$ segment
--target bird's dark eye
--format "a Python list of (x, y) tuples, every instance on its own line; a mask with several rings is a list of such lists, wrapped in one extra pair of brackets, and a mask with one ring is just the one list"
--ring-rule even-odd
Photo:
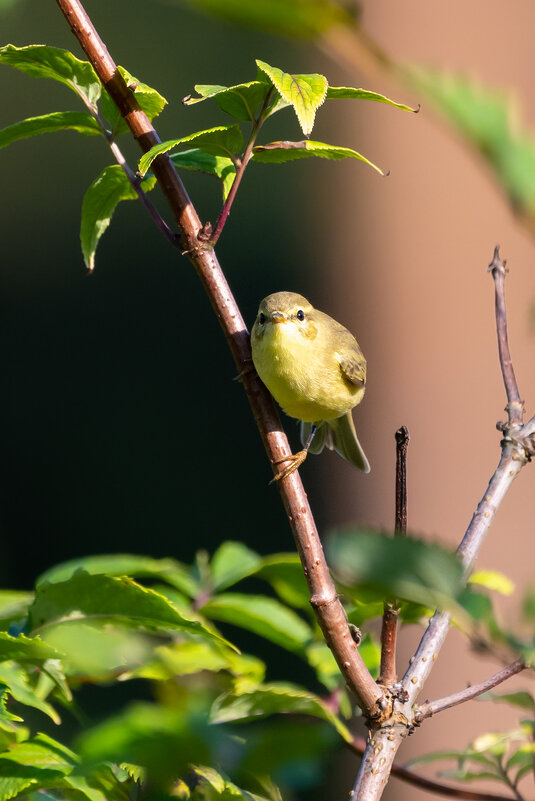
[(264, 313), (260, 313), (258, 319), (260, 324), (262, 325), (265, 323), (266, 319)]
[(296, 316), (298, 320), (303, 321), (305, 317), (303, 310), (299, 309), (297, 312)]

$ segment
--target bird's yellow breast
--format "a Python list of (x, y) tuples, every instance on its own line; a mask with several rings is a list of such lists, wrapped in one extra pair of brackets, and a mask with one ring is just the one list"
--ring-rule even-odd
[(322, 327), (311, 320), (304, 328), (290, 321), (265, 326), (265, 330), (259, 331), (255, 323), (251, 338), (253, 361), (260, 377), (271, 393), (288, 415), (307, 422), (315, 422), (334, 419), (343, 415), (360, 402), (365, 389), (346, 380), (340, 367), (339, 355), (323, 332)]

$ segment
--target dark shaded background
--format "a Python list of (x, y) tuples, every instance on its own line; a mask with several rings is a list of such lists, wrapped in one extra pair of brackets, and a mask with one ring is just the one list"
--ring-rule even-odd
[[(291, 536), (247, 404), (216, 321), (192, 268), (160, 237), (136, 203), (122, 203), (100, 245), (94, 276), (86, 276), (78, 244), (79, 213), (84, 190), (110, 160), (104, 142), (67, 133), (19, 143), (0, 153), (2, 167), (0, 355), (3, 375), (1, 444), (2, 587), (29, 587), (40, 572), (57, 561), (88, 553), (130, 551), (190, 560), (198, 547), (213, 551), (224, 538), (240, 539), (264, 554), (292, 548)], [(535, 380), (529, 312), (535, 298), (533, 242), (516, 221), (482, 164), (424, 107), (417, 117), (374, 104), (336, 102), (320, 111), (313, 138), (355, 148), (392, 173), (386, 181), (361, 164), (308, 161), (279, 167), (251, 166), (217, 251), (246, 319), (252, 323), (261, 297), (279, 289), (297, 290), (355, 330), (369, 363), (369, 389), (354, 418), (374, 469), (364, 477), (330, 453), (307, 461), (302, 472), (321, 531), (351, 521), (390, 528), (393, 514), (394, 431), (402, 422), (410, 426), (409, 526), (455, 547), (498, 461), (498, 436), (494, 427), (505, 403), (496, 354), (491, 281), (484, 272), (498, 241), (512, 271), (507, 282), (510, 338), (520, 387), (530, 415), (535, 407)], [(333, 85), (362, 85), (409, 103), (419, 101), (382, 76), (367, 76), (328, 60), (304, 43), (287, 42), (192, 14), (182, 4), (117, 0), (109, 3), (87, 0), (86, 6), (116, 61), (169, 98), (170, 106), (156, 122), (163, 140), (227, 121), (209, 102), (186, 110), (179, 101), (198, 83), (233, 83), (254, 77), (254, 57), (295, 72), (324, 71)], [(370, 0), (363, 4), (363, 26), (398, 59), (468, 72), (517, 96), (528, 124), (535, 125), (532, 41), (535, 10), (526, 0), (516, 3), (514, 13), (497, 0), (437, 5), (414, 0)], [(533, 466), (517, 480), (499, 513), (478, 566), (500, 569), (516, 580), (519, 594), (533, 579)], [(470, 704), (428, 722), (424, 738), (412, 737), (403, 756), (439, 747), (462, 747), (481, 731), (513, 726), (517, 716), (484, 704)], [(1, 40), (19, 45), (40, 42), (79, 50), (54, 2), (21, 0), (0, 16)], [(65, 88), (2, 68), (0, 72), (0, 126), (34, 114), (77, 107), (75, 97)], [(451, 635), (425, 692), (432, 699), (487, 677), (497, 665), (470, 655), (456, 633)], [(183, 178), (203, 219), (215, 219), (221, 198), (214, 179), (187, 173)], [(301, 138), (290, 110), (270, 120), (264, 139)], [(428, 794), (392, 782), (388, 798), (428, 798)], [(352, 759), (341, 777), (337, 797), (344, 797), (356, 769)], [(501, 602), (503, 619), (517, 620), (518, 597)], [(404, 638), (404, 658), (420, 632), (408, 630)], [(527, 687), (530, 680), (523, 675), (509, 686)], [(136, 160), (135, 146), (125, 140), (125, 150)], [(290, 437), (297, 429), (285, 419)]]

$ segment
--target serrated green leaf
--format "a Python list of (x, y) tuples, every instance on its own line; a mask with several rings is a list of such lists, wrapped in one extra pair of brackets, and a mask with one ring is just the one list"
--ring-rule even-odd
[(212, 577), (214, 584), (214, 590), (218, 592), (231, 586), (242, 579), (255, 573), (261, 564), (261, 559), (259, 555), (240, 542), (227, 541), (220, 546), (213, 556), (211, 562)]
[(98, 123), (90, 114), (85, 112), (67, 111), (63, 112), (56, 112), (26, 119), (0, 130), (0, 150), (13, 142), (39, 135), (64, 130), (73, 130), (84, 135), (98, 135), (102, 133)]
[[(128, 87), (132, 90), (141, 109), (151, 121), (160, 114), (167, 103), (167, 101), (158, 91), (139, 81), (124, 68), (118, 65), (118, 70), (124, 79)], [(104, 87), (102, 93), (101, 103), (103, 115), (110, 125), (112, 135), (116, 136), (129, 132), (129, 127), (121, 115), (116, 105)]]
[(40, 662), (50, 658), (56, 658), (62, 656), (56, 649), (44, 642), (38, 638), (29, 638), (22, 634), (16, 637), (14, 637), (5, 632), (0, 631), (0, 662), (12, 660), (20, 662)]
[(310, 593), (298, 554), (282, 553), (263, 557), (260, 569), (256, 572), (256, 576), (268, 582), (283, 601), (287, 604), (311, 612)]
[(344, 87), (335, 87), (329, 86), (327, 92), (327, 99), (333, 99), (337, 98), (344, 99), (358, 99), (374, 101), (387, 104), (401, 110), (405, 110), (415, 113), (419, 112), (419, 108), (413, 108), (407, 105), (396, 102), (381, 94), (360, 88)]
[(212, 767), (196, 766), (193, 771), (197, 779), (196, 788), (201, 795), (203, 799), (207, 797), (206, 794), (208, 787), (210, 801), (215, 801), (220, 798), (223, 801), (232, 801), (232, 799), (243, 799), (243, 801), (269, 801), (264, 797), (247, 791), (240, 788)]
[(353, 158), (364, 162), (382, 175), (386, 175), (381, 169), (355, 150), (311, 140), (304, 140), (300, 141), (278, 141), (254, 147), (252, 157), (255, 162), (266, 163), (284, 163), (304, 158), (317, 157), (335, 160), (347, 158)]
[(345, 741), (352, 742), (353, 737), (345, 725), (319, 697), (303, 688), (296, 685), (277, 682), (273, 682), (239, 693), (227, 693), (219, 697), (212, 706), (211, 719), (212, 723), (223, 723), (241, 720), (250, 720), (275, 714), (301, 713), (317, 717), (331, 724)]
[(200, 610), (209, 618), (226, 622), (246, 629), (264, 637), (290, 651), (300, 651), (312, 638), (312, 630), (297, 614), (283, 605), (275, 599), (264, 596), (233, 593), (222, 593), (210, 599)]
[(0, 754), (0, 759), (37, 768), (41, 770), (54, 770), (64, 774), (70, 773), (78, 761), (75, 753), (48, 735), (40, 732), (31, 740), (15, 745), (6, 753)]
[(0, 48), (0, 64), (6, 64), (34, 77), (47, 78), (58, 81), (66, 85), (80, 96), (85, 97), (89, 103), (96, 104), (100, 96), (101, 90), (101, 85), (93, 68), (89, 62), (80, 60), (67, 50), (41, 45), (31, 45), (20, 48), (9, 44)]
[(37, 589), (35, 601), (30, 609), (30, 625), (34, 629), (74, 619), (80, 622), (87, 618), (93, 620), (97, 617), (121, 625), (137, 628), (145, 628), (155, 630), (184, 630), (210, 637), (216, 636), (197, 620), (190, 620), (162, 595), (144, 587), (127, 577), (114, 577), (100, 574), (92, 575), (80, 569), (68, 580), (56, 583), (42, 582)]
[(252, 27), (259, 30), (296, 38), (314, 38), (334, 26), (354, 23), (354, 17), (339, 3), (332, 0), (262, 0), (262, 2), (246, 3), (241, 0), (188, 0), (189, 5), (202, 11), (231, 22)]
[(36, 584), (37, 588), (44, 582), (55, 583), (67, 580), (80, 568), (91, 574), (105, 574), (115, 576), (129, 576), (133, 578), (143, 578), (160, 579), (165, 581), (191, 598), (195, 597), (199, 589), (198, 583), (193, 577), (189, 568), (176, 560), (171, 558), (157, 559), (143, 555), (131, 554), (104, 554), (77, 558), (57, 565), (44, 572), (37, 580)]
[(368, 587), (384, 593), (385, 598), (394, 597), (436, 607), (454, 609), (460, 614), (457, 600), (464, 587), (463, 569), (459, 558), (453, 553), (437, 545), (408, 537), (393, 537), (377, 532), (347, 532), (334, 533), (327, 541), (327, 550), (335, 573), (343, 584), (358, 597), (358, 586)]
[(37, 709), (52, 719), (54, 723), (59, 724), (61, 720), (55, 709), (46, 701), (40, 698), (34, 689), (31, 685), (26, 672), (14, 663), (6, 662), (0, 663), (0, 684), (4, 684), (15, 701), (27, 706)]
[(425, 98), (442, 116), (446, 118), (470, 145), (475, 148), (490, 166), (508, 198), (512, 208), (532, 225), (535, 221), (535, 138), (519, 121), (519, 116), (511, 100), (503, 90), (485, 87), (475, 80), (467, 76), (443, 73), (422, 68), (407, 68), (406, 77), (421, 97)]
[(301, 128), (305, 137), (311, 133), (314, 123), (316, 111), (326, 98), (328, 85), (327, 79), (321, 74), (289, 74), (262, 61), (256, 60), (257, 65), (269, 78), (276, 90), (285, 102), (293, 106)]
[(231, 159), (243, 149), (243, 136), (239, 124), (229, 126), (218, 126), (188, 135), (184, 137), (163, 142), (155, 146), (142, 156), (139, 163), (139, 171), (141, 175), (145, 175), (156, 157), (167, 152), (173, 148), (183, 145), (192, 145), (212, 155), (225, 157)]
[(270, 90), (270, 85), (262, 81), (252, 81), (229, 87), (214, 85), (196, 85), (195, 90), (200, 97), (187, 96), (182, 102), (186, 105), (192, 105), (213, 98), (220, 109), (237, 119), (245, 121), (254, 121)]
[(514, 583), (501, 572), (493, 570), (478, 570), (471, 574), (468, 580), (468, 584), (473, 584), (485, 587), (487, 589), (496, 591), (503, 595), (508, 596), (512, 594), (515, 588)]
[[(137, 194), (122, 169), (119, 165), (112, 165), (105, 168), (102, 172), (89, 187), (85, 194), (82, 205), (80, 236), (82, 251), (86, 266), (91, 272), (94, 268), (96, 248), (101, 237), (109, 225), (116, 207), (122, 200), (137, 200)], [(144, 192), (150, 191), (155, 185), (156, 181), (155, 177), (150, 177), (141, 185)]]
[(200, 149), (191, 149), (181, 152), (170, 154), (169, 158), (177, 169), (184, 168), (189, 170), (200, 171), (217, 176), (222, 181), (223, 203), (228, 196), (236, 175), (236, 168), (231, 159), (223, 156), (217, 156), (207, 153)]

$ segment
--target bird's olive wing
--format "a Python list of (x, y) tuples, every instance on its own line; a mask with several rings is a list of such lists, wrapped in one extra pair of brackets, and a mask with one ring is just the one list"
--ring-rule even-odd
[(364, 387), (366, 380), (366, 361), (358, 344), (352, 335), (346, 330), (347, 335), (345, 338), (344, 347), (340, 349), (338, 354), (340, 367), (345, 378), (354, 385)]

